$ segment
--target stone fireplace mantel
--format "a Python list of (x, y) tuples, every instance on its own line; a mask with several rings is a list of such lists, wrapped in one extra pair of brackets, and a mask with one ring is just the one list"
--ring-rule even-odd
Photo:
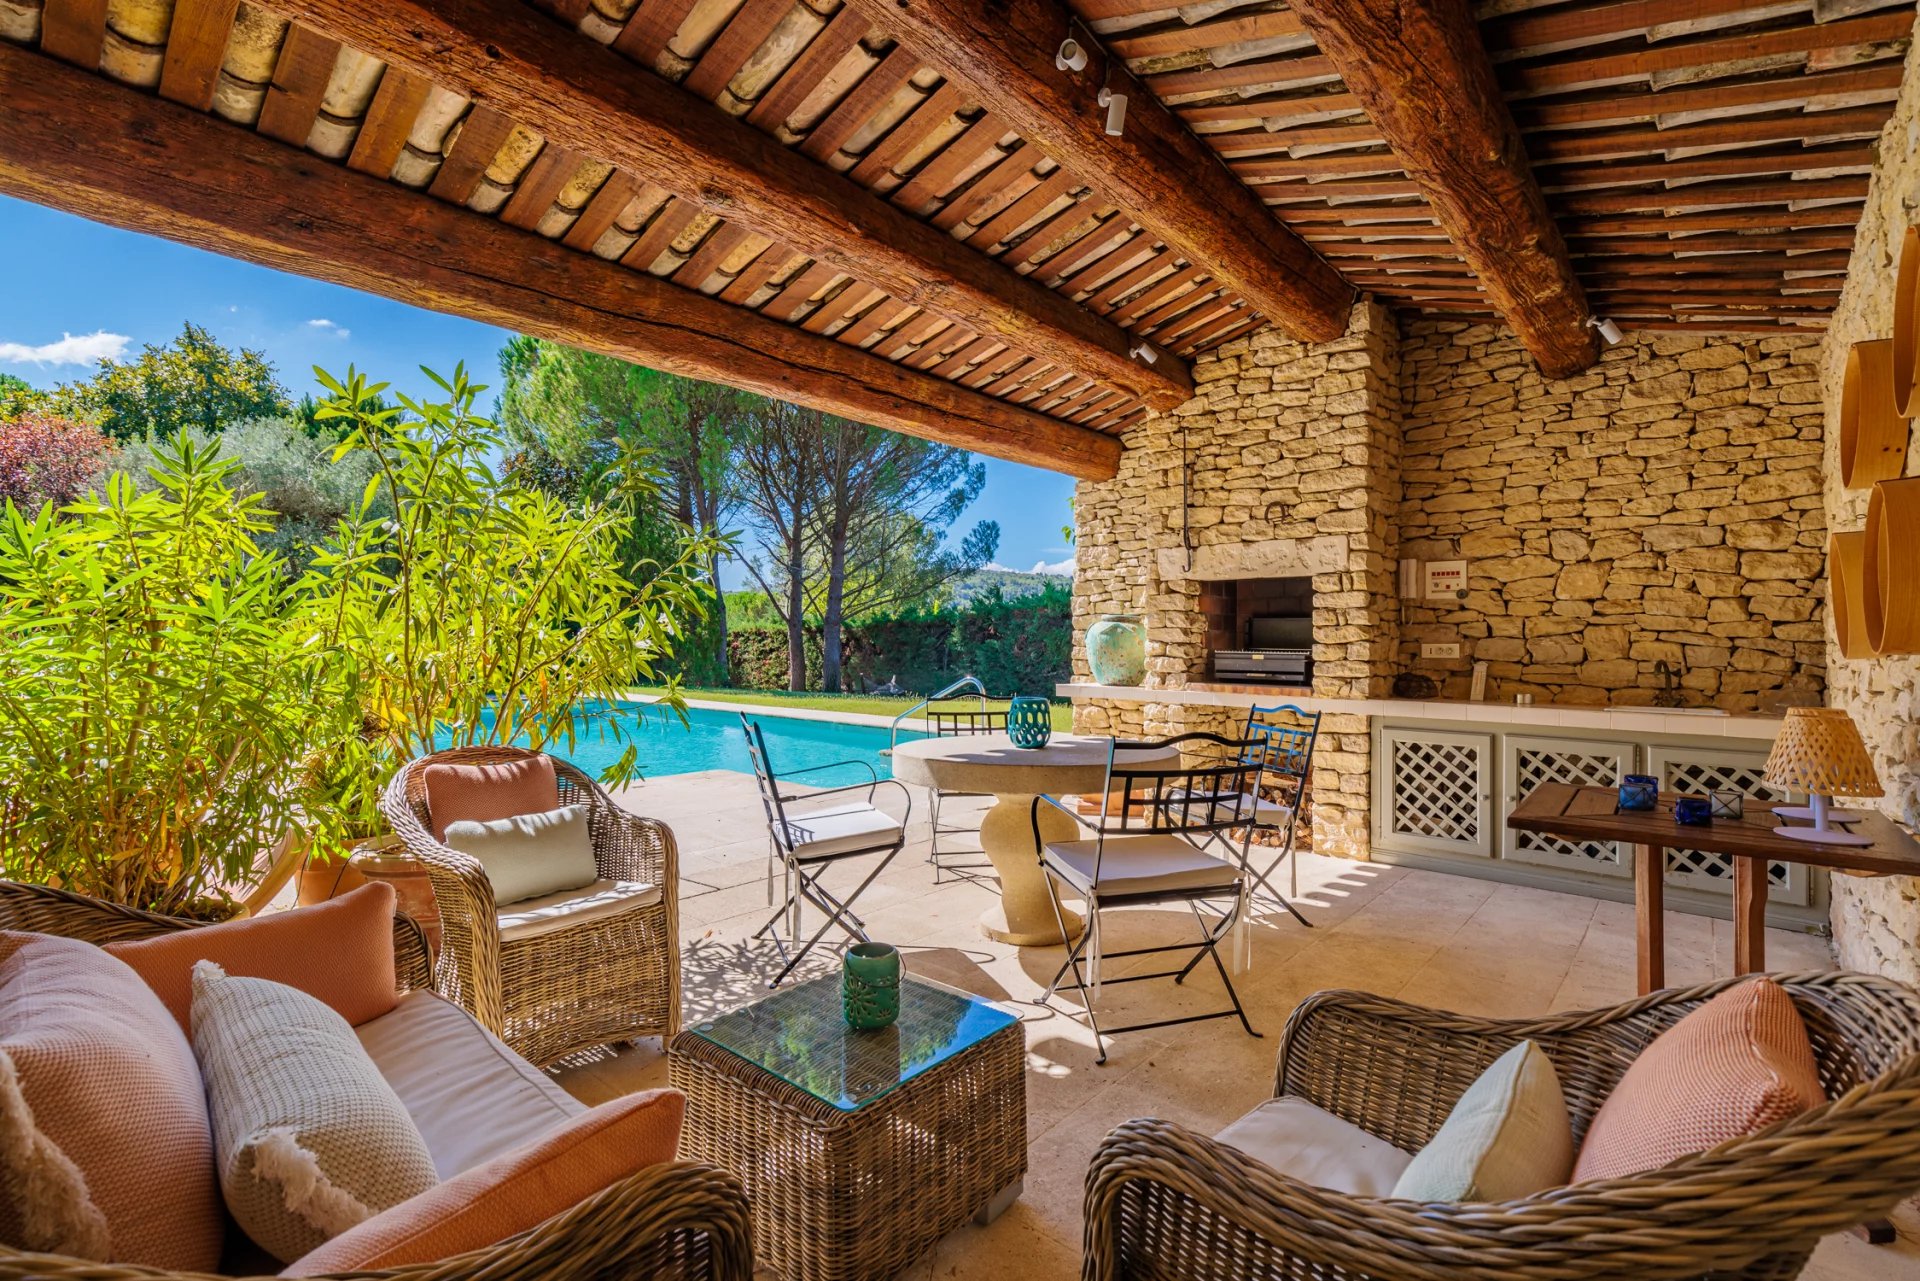
[(1304, 539), (1281, 539), (1234, 543), (1208, 544), (1193, 549), (1189, 568), (1187, 555), (1181, 548), (1162, 548), (1157, 550), (1157, 570), (1163, 582), (1210, 581), (1307, 576), (1343, 572), (1349, 567), (1350, 545), (1345, 535), (1323, 535)]

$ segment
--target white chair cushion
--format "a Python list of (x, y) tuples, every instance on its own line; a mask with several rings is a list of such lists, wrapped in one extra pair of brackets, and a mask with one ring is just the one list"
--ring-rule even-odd
[(796, 858), (802, 860), (818, 859), (885, 846), (902, 838), (902, 828), (897, 820), (867, 803), (841, 804), (817, 811), (786, 815), (786, 827), (790, 846)]
[(586, 804), (580, 804), (485, 822), (462, 820), (446, 824), (443, 843), (480, 861), (493, 890), (496, 904), (509, 904), (577, 889), (598, 879)]
[(654, 906), (662, 901), (661, 888), (651, 884), (601, 879), (579, 887), (514, 903), (500, 910), (497, 918), (502, 943), (517, 943), (644, 907)]
[[(1216, 821), (1244, 820), (1250, 815), (1256, 823), (1267, 825), (1284, 824), (1292, 811), (1292, 807), (1264, 797), (1250, 797), (1243, 793), (1221, 793), (1212, 796), (1221, 811)], [(1168, 799), (1179, 800), (1190, 795), (1186, 789), (1172, 789), (1167, 793)], [(1194, 793), (1196, 800), (1205, 797), (1205, 793)], [(1197, 804), (1194, 816), (1199, 817)], [(1174, 813), (1180, 812), (1176, 805)]]
[[(1099, 892), (1115, 895), (1183, 890), (1230, 889), (1240, 876), (1239, 868), (1196, 848), (1178, 836), (1159, 834), (1109, 836), (1099, 862)], [(1096, 888), (1093, 882), (1098, 842), (1092, 839), (1049, 843), (1046, 847), (1047, 862), (1065, 881), (1083, 892)]]
[(354, 1029), (362, 1045), (417, 1127), (442, 1182), (543, 1136), (587, 1109), (543, 1072), (522, 1059), (460, 1007), (427, 991), (417, 990), (404, 997), (393, 1011)]
[(1235, 1148), (1277, 1171), (1308, 1184), (1355, 1196), (1382, 1198), (1392, 1195), (1397, 1181), (1414, 1156), (1304, 1100), (1288, 1095), (1264, 1102), (1214, 1136), (1217, 1141)]

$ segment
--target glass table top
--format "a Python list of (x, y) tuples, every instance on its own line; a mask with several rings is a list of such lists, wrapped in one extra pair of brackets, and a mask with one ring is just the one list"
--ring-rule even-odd
[(907, 976), (902, 979), (900, 1018), (885, 1029), (858, 1030), (848, 1027), (842, 1013), (841, 978), (836, 974), (788, 987), (752, 1005), (690, 1027), (690, 1032), (760, 1067), (829, 1106), (850, 1112), (881, 1099), (905, 1082), (964, 1051), (1019, 1020), (1015, 1014), (998, 1005), (958, 991)]

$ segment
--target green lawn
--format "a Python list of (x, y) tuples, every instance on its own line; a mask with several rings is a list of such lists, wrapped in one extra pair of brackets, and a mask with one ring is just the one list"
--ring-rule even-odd
[[(785, 691), (700, 688), (687, 687), (683, 692), (691, 700), (792, 707), (798, 709), (832, 711), (888, 716), (896, 716), (920, 701), (919, 696), (887, 696), (809, 692), (795, 693)], [(1053, 729), (1063, 733), (1071, 731), (1071, 704), (1063, 699), (1052, 702)], [(642, 687), (638, 692), (646, 695), (664, 692), (658, 687)], [(989, 702), (992, 707), (1004, 707), (1004, 702)]]

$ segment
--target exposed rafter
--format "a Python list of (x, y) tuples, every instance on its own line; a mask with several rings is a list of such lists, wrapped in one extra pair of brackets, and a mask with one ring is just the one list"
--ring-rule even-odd
[(1580, 372), (1598, 360), (1598, 339), (1588, 324), (1590, 309), (1564, 242), (1531, 169), (1525, 145), (1503, 97), (1470, 7), (1464, 0), (1400, 0), (1388, 6), (1369, 0), (1296, 0), (1293, 7), (1431, 206), (1435, 219), (1474, 270), (1494, 307), (1511, 325), (1548, 377), (1561, 378)]
[(1184, 364), (1163, 353), (1150, 364), (1128, 355), (1133, 342), (1124, 331), (1043, 286), (1018, 275), (679, 86), (640, 71), (618, 54), (543, 15), (522, 0), (272, 0), (272, 9), (393, 66), (470, 97), (542, 133), (550, 142), (641, 175), (711, 213), (742, 224), (907, 302), (1033, 353), (1041, 354), (1163, 409), (1192, 394)]
[(408, 191), (189, 109), (119, 86), (31, 51), (0, 42), (0, 99), (7, 103), (6, 127), (0, 130), (0, 191), (111, 224), (437, 310), (461, 315), (1005, 458), (1095, 479), (1113, 475), (1121, 449), (1117, 439), (988, 396), (834, 340), (806, 333), (495, 220)]
[[(1302, 339), (1324, 341), (1344, 334), (1354, 291), (1337, 271), (1265, 209), (1202, 142), (1122, 66), (1094, 45), (1087, 68), (1078, 73), (1059, 71), (1053, 61), (1065, 37), (1093, 46), (1092, 37), (1061, 0), (850, 0), (879, 27), (900, 37), (932, 65), (957, 77), (994, 113), (1129, 212), (1163, 242), (1206, 268), (1287, 332)], [(1110, 137), (1098, 96), (1103, 87), (1128, 97), (1123, 133)]]

